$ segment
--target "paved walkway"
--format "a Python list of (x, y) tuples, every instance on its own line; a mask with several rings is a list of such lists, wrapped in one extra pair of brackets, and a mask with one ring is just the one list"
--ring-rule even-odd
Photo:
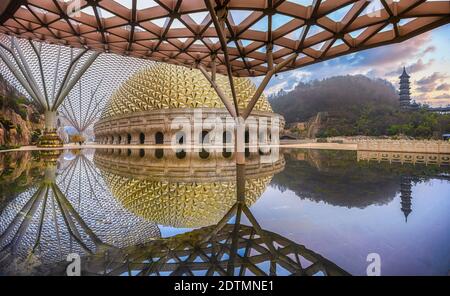
[[(61, 148), (39, 148), (35, 146), (23, 146), (19, 148), (7, 150), (1, 150), (0, 153), (4, 152), (19, 151), (49, 150), (56, 150), (79, 149), (87, 149), (110, 148), (135, 149), (143, 149), (172, 148), (172, 145), (127, 145), (101, 144), (89, 143), (84, 145), (70, 144), (65, 145)], [(292, 148), (315, 149), (342, 150), (357, 150), (357, 144), (349, 144), (327, 143), (317, 143), (315, 142), (307, 143), (301, 142), (303, 143), (284, 143), (277, 146), (283, 148)], [(209, 146), (209, 148), (222, 148), (222, 146)], [(191, 148), (202, 148), (201, 147), (191, 146)]]

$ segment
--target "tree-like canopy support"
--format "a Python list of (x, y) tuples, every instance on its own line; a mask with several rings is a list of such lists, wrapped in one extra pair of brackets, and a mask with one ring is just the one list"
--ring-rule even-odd
[[(79, 80), (77, 90), (71, 95), (69, 95), (62, 105), (60, 112), (61, 117), (67, 121), (69, 125), (73, 126), (80, 134), (84, 133), (99, 117), (102, 111), (103, 102), (106, 100), (106, 95), (100, 95), (100, 99), (98, 99), (98, 95), (99, 89), (102, 83), (102, 80), (99, 81), (95, 89), (88, 89), (89, 95), (88, 93), (87, 103), (83, 95), (83, 79)], [(86, 107), (82, 105), (87, 104)]]
[[(46, 111), (55, 112), (81, 77), (92, 64), (100, 53), (92, 52), (88, 53), (88, 49), (78, 50), (71, 48), (63, 51), (60, 46), (52, 46), (40, 42), (36, 42), (29, 40), (19, 40), (12, 36), (2, 36), (0, 47), (0, 57), (10, 72), (25, 90), (27, 95), (39, 106)], [(89, 56), (85, 60), (82, 59), (85, 55)], [(54, 59), (54, 62), (50, 62), (49, 59)]]

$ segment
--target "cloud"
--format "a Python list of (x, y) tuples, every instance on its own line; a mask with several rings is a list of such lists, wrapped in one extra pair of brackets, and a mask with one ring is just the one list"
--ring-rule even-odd
[(447, 74), (438, 72), (434, 72), (434, 73), (421, 79), (415, 82), (419, 85), (427, 85), (435, 83), (439, 81), (440, 80), (447, 78)]
[(447, 74), (439, 72), (434, 72), (434, 73), (428, 76), (426, 76), (416, 81), (417, 89), (417, 91), (422, 92), (420, 93), (430, 92), (434, 91), (437, 87), (438, 82), (448, 77)]
[(444, 94), (433, 97), (433, 99), (437, 99), (435, 100), (440, 99), (438, 100), (442, 99), (446, 99), (450, 100), (450, 93), (444, 93)]
[(287, 81), (283, 81), (283, 82), (276, 84), (268, 88), (265, 92), (266, 95), (272, 95), (277, 93), (281, 90), (286, 90), (286, 88), (285, 88), (288, 83)]
[(450, 89), (450, 83), (443, 83), (439, 85), (436, 88), (437, 91), (449, 91)]
[(424, 54), (434, 52), (436, 51), (436, 47), (434, 45), (427, 47), (422, 53), (422, 55), (426, 55)]
[(434, 84), (430, 84), (428, 85), (424, 85), (416, 88), (417, 91), (421, 93), (425, 93), (434, 91), (435, 86)]
[(363, 59), (360, 60), (359, 63), (367, 67), (378, 67), (383, 65), (397, 63), (406, 59), (413, 57), (421, 57), (426, 51), (429, 52), (432, 46), (428, 46), (425, 50), (422, 49), (424, 45), (431, 41), (431, 34), (428, 32), (406, 41), (402, 43), (376, 48), (372, 50), (364, 52)]
[[(424, 63), (422, 59), (419, 59), (417, 62), (406, 66), (406, 68), (407, 72), (411, 74), (425, 70), (431, 66), (432, 66), (435, 61), (434, 59), (430, 59), (428, 62)], [(403, 71), (403, 67), (399, 67), (398, 69), (385, 74), (387, 76), (397, 76), (401, 75), (402, 71)]]

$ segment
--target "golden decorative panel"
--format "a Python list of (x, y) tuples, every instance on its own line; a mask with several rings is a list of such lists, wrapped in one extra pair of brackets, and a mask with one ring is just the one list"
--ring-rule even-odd
[[(178, 108), (225, 108), (215, 91), (207, 80), (199, 70), (168, 64), (160, 64), (145, 68), (134, 75), (120, 86), (112, 96), (105, 109), (101, 119), (117, 115), (142, 111)], [(256, 90), (255, 86), (251, 80), (247, 78), (235, 78), (234, 81), (240, 110), (245, 108)], [(216, 82), (228, 97), (232, 98), (231, 90), (227, 76), (217, 75)], [(258, 111), (267, 111), (272, 112), (271, 106), (264, 96), (259, 99), (254, 109)]]
[[(168, 226), (192, 228), (215, 224), (223, 217), (236, 201), (236, 183), (231, 181), (221, 182), (193, 182), (179, 183), (167, 181), (141, 180), (117, 175), (103, 170), (102, 175), (112, 193), (125, 208), (134, 214), (154, 223)], [(259, 178), (246, 180), (245, 193), (247, 206), (253, 204), (265, 190), (273, 176), (266, 176)]]

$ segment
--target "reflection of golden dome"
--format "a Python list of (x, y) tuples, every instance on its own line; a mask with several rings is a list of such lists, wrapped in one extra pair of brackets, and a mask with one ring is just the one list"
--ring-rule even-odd
[[(132, 178), (123, 177), (110, 172), (103, 171), (103, 176), (113, 195), (121, 202), (124, 207), (134, 214), (152, 222), (159, 224), (176, 227), (198, 227), (215, 224), (221, 219), (236, 201), (236, 189), (235, 182), (230, 181), (201, 183), (195, 182), (186, 183), (165, 181), (143, 180)], [(272, 178), (272, 175), (268, 176), (247, 180), (245, 193), (247, 206), (253, 204), (264, 191)]]
[[(141, 111), (176, 108), (224, 108), (223, 104), (210, 84), (199, 70), (167, 64), (160, 64), (143, 69), (134, 75), (127, 81), (123, 83), (113, 95), (105, 109), (102, 118), (123, 114)], [(234, 78), (235, 85), (239, 107), (243, 109), (246, 107), (256, 89), (255, 85), (247, 78)], [(227, 95), (230, 99), (232, 97), (227, 76), (217, 75), (216, 82)], [(272, 111), (270, 105), (265, 97), (262, 97), (256, 105), (254, 110), (261, 111)]]

